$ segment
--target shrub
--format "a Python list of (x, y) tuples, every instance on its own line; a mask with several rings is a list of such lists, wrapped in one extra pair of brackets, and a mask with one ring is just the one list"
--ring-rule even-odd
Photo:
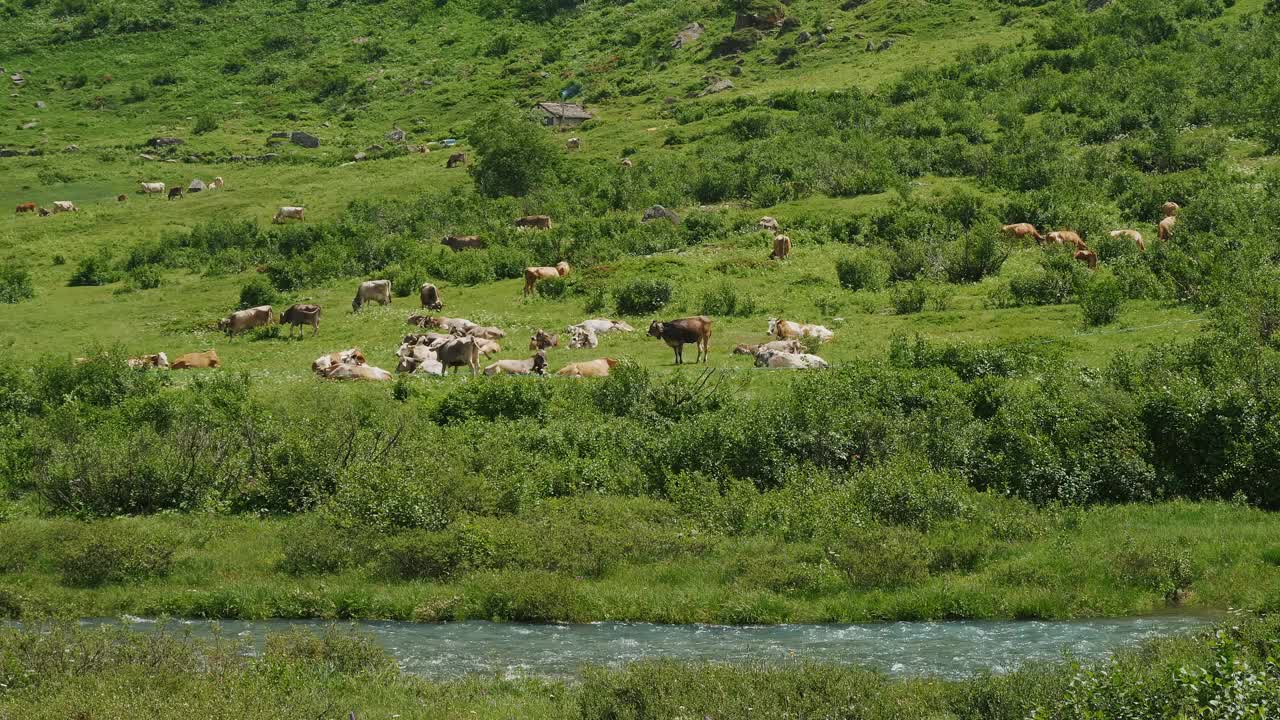
[(312, 516), (287, 525), (282, 535), (282, 548), (284, 557), (281, 561), (281, 569), (292, 575), (326, 574), (333, 573), (352, 567), (357, 563), (356, 544), (348, 533)]
[(562, 277), (554, 277), (539, 281), (537, 285), (537, 290), (539, 295), (548, 299), (560, 299), (565, 295), (568, 287), (568, 280)]
[(897, 314), (910, 314), (917, 313), (923, 310), (931, 295), (929, 282), (915, 281), (899, 283), (895, 285), (891, 293), (891, 302)]
[(61, 540), (55, 562), (64, 584), (75, 587), (94, 587), (107, 583), (127, 583), (167, 576), (171, 570), (173, 557), (177, 544), (174, 540), (156, 534), (152, 528), (145, 532), (131, 524), (120, 521), (111, 521), (73, 527)]
[(98, 253), (82, 258), (70, 279), (69, 286), (101, 286), (117, 281), (120, 274), (113, 268), (109, 251), (103, 248)]
[(245, 309), (265, 305), (275, 305), (279, 300), (279, 295), (269, 281), (261, 276), (255, 276), (241, 286), (237, 309)]
[(889, 280), (891, 268), (888, 264), (869, 251), (864, 251), (836, 261), (836, 272), (840, 283), (844, 288), (854, 291), (864, 290), (875, 291), (881, 290)]
[(193, 129), (193, 133), (198, 135), (208, 133), (217, 130), (219, 126), (218, 116), (214, 113), (210, 111), (204, 111), (197, 115)]
[(1177, 593), (1190, 587), (1199, 573), (1186, 547), (1187, 541), (1183, 539), (1177, 546), (1159, 545), (1138, 541), (1130, 536), (1115, 555), (1112, 566), (1120, 581), (1159, 593), (1169, 599), (1175, 599)]
[(699, 301), (699, 311), (702, 315), (727, 317), (742, 316), (750, 316), (756, 312), (755, 302), (751, 296), (746, 294), (740, 294), (732, 284), (726, 281), (719, 284), (703, 293)]
[(32, 298), (34, 294), (34, 289), (30, 273), (25, 269), (16, 265), (6, 264), (5, 268), (0, 266), (0, 303), (15, 303)]
[(618, 312), (624, 315), (643, 315), (657, 312), (670, 302), (673, 292), (673, 287), (668, 281), (657, 279), (637, 279), (614, 291), (615, 302)]
[(976, 282), (988, 275), (995, 274), (1004, 262), (1008, 254), (997, 230), (989, 228), (975, 228), (950, 246), (947, 258), (946, 272), (949, 279), (955, 283)]
[(923, 535), (916, 531), (903, 528), (873, 526), (866, 528), (855, 528), (848, 531), (829, 548), (828, 554), (853, 585), (862, 588), (894, 588), (917, 583), (927, 578), (931, 561), (931, 554)]
[(532, 382), (527, 378), (504, 375), (483, 383), (469, 383), (456, 386), (444, 396), (430, 414), (433, 420), (440, 424), (453, 424), (465, 422), (472, 419), (495, 420), (501, 419), (512, 420), (528, 417), (540, 417), (552, 398), (552, 387), (546, 383)]
[(495, 109), (480, 116), (467, 130), (467, 138), (474, 151), (475, 159), (468, 169), (479, 193), (487, 197), (520, 196), (528, 194), (554, 173), (562, 161), (563, 153), (543, 129), (524, 117), (505, 110)]
[(137, 267), (130, 271), (128, 277), (130, 286), (136, 289), (146, 290), (158, 288), (162, 282), (162, 275), (158, 266), (149, 264)]
[(1124, 289), (1112, 274), (1104, 270), (1096, 272), (1093, 278), (1085, 284), (1080, 294), (1079, 302), (1083, 317), (1084, 324), (1089, 327), (1101, 326), (1113, 323), (1118, 317), (1125, 299)]

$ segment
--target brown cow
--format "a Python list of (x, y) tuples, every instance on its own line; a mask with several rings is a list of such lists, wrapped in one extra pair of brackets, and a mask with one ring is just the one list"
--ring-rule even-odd
[(531, 338), (529, 345), (529, 350), (544, 350), (558, 346), (559, 335), (546, 333), (543, 329), (539, 328)]
[(544, 215), (534, 215), (518, 218), (513, 222), (517, 228), (529, 228), (547, 230), (551, 229), (552, 224), (551, 217)]
[(581, 378), (588, 377), (606, 377), (614, 366), (618, 365), (618, 360), (611, 358), (600, 358), (595, 360), (568, 364), (556, 373), (560, 376), (575, 377)]
[(541, 267), (526, 267), (524, 271), (525, 285), (522, 293), (527, 296), (533, 293), (537, 282), (541, 280), (557, 277), (565, 277), (569, 275), (570, 271), (570, 267), (567, 262), (561, 261), (553, 267), (539, 266)]
[(420, 299), (422, 307), (433, 310), (442, 310), (444, 306), (438, 290), (432, 283), (424, 283), (420, 289)]
[(446, 371), (450, 368), (456, 368), (466, 366), (470, 367), (473, 376), (479, 372), (480, 341), (472, 337), (455, 337), (437, 346), (435, 350), (438, 359)]
[(1158, 238), (1163, 241), (1171, 239), (1173, 235), (1177, 220), (1176, 215), (1169, 215), (1159, 222), (1158, 229)]
[(188, 353), (178, 357), (172, 362), (170, 366), (172, 370), (218, 368), (220, 367), (221, 363), (216, 351), (211, 349), (205, 352), (198, 352)]
[(1075, 259), (1086, 264), (1090, 270), (1096, 270), (1098, 263), (1098, 257), (1094, 251), (1086, 249), (1077, 250), (1074, 254), (1074, 259)]
[(366, 365), (366, 360), (359, 348), (352, 348), (347, 350), (335, 352), (317, 358), (312, 365), (313, 371), (319, 374), (323, 374), (334, 366), (343, 364)]
[(181, 200), (183, 197), (183, 192), (182, 188), (178, 187), (173, 187), (168, 190), (167, 199), (172, 200), (176, 198)]
[(280, 314), (279, 320), (280, 324), (290, 324), (289, 337), (292, 337), (293, 330), (297, 328), (301, 337), (303, 333), (302, 326), (310, 324), (313, 328), (313, 337), (318, 334), (318, 326), (321, 314), (320, 306), (313, 304), (294, 304)]
[(447, 169), (451, 169), (461, 165), (465, 165), (467, 162), (467, 155), (464, 153), (455, 153), (450, 155), (447, 161), (446, 166)]
[(125, 202), (128, 200), (128, 196), (125, 194), (121, 194), (116, 197), (118, 202)]
[(445, 245), (455, 252), (459, 252), (470, 249), (483, 249), (487, 246), (480, 237), (472, 235), (473, 236), (449, 236), (442, 239), (441, 244)]
[(755, 355), (768, 350), (792, 354), (802, 354), (806, 352), (805, 346), (796, 339), (778, 340), (756, 345), (742, 344), (737, 345), (731, 353), (735, 355)]
[(272, 309), (269, 304), (235, 312), (219, 321), (218, 328), (231, 337), (241, 332), (258, 327), (269, 325), (272, 320)]
[(1180, 209), (1180, 205), (1170, 200), (1162, 205), (1161, 210), (1164, 217), (1171, 217), (1176, 216)]
[(1071, 230), (1065, 229), (1057, 231), (1050, 232), (1047, 237), (1048, 241), (1063, 245), (1070, 245), (1077, 250), (1087, 250), (1087, 247), (1079, 234)]
[(1018, 239), (1023, 239), (1027, 237), (1032, 237), (1038, 242), (1043, 242), (1044, 238), (1031, 223), (1015, 223), (1013, 224), (1003, 225), (1001, 228), (1002, 232), (1011, 238)]
[(1116, 238), (1127, 237), (1131, 239), (1139, 249), (1141, 251), (1145, 252), (1146, 248), (1145, 242), (1141, 233), (1135, 230), (1130, 229), (1114, 230), (1109, 233), (1109, 237)]
[(652, 321), (647, 335), (661, 339), (674, 350), (676, 364), (682, 364), (682, 351), (685, 344), (696, 343), (698, 350), (698, 361), (705, 362), (709, 356), (709, 342), (712, 330), (712, 319), (705, 316), (696, 316), (663, 322)]
[(773, 249), (769, 259), (774, 260), (784, 260), (790, 255), (792, 247), (792, 241), (787, 235), (779, 234), (773, 238)]
[(780, 233), (780, 226), (776, 218), (769, 216), (763, 216), (758, 222), (758, 228), (776, 234)]
[(33, 202), (27, 202), (16, 205), (15, 214), (28, 213), (33, 213), (37, 211), (37, 205)]

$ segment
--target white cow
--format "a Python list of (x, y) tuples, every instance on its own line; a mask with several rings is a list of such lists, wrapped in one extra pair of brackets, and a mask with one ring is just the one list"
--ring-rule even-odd
[(164, 194), (166, 189), (165, 183), (161, 182), (140, 182), (141, 194)]
[(346, 364), (357, 365), (365, 365), (366, 361), (361, 351), (357, 347), (332, 353), (317, 358), (312, 365), (313, 371), (322, 375), (336, 365)]
[(73, 212), (79, 210), (72, 201), (63, 201), (54, 201), (52, 204), (53, 208), (52, 213), (67, 212)]
[(323, 373), (324, 378), (339, 380), (362, 380), (385, 381), (393, 380), (392, 374), (386, 370), (372, 366), (366, 365), (338, 364)]
[(391, 284), (389, 280), (381, 279), (362, 282), (352, 303), (353, 311), (358, 312), (366, 302), (375, 301), (384, 306), (391, 304)]
[(800, 354), (781, 352), (773, 350), (763, 350), (755, 355), (755, 366), (774, 369), (824, 369), (829, 367), (828, 363), (820, 357), (815, 355), (802, 353)]
[(273, 218), (273, 224), (281, 224), (287, 219), (295, 219), (299, 221), (304, 221), (305, 208), (301, 207), (287, 206), (281, 206)]
[(596, 318), (583, 321), (574, 326), (569, 327), (571, 332), (573, 327), (588, 329), (597, 334), (606, 334), (614, 332), (633, 332), (634, 328), (625, 322), (600, 318)]
[(209, 185), (209, 189), (221, 189), (224, 187), (224, 183), (223, 178), (219, 177), (213, 178)]
[(599, 342), (596, 333), (588, 327), (576, 326), (569, 326), (567, 330), (570, 337), (569, 342), (569, 347), (574, 349), (589, 348), (594, 348), (598, 346)]
[(771, 317), (768, 322), (768, 331), (771, 336), (781, 339), (787, 339), (809, 337), (816, 337), (822, 344), (831, 341), (834, 337), (834, 333), (824, 326), (803, 324)]

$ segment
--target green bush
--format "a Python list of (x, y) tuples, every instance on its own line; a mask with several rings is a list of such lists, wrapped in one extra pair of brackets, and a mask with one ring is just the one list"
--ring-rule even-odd
[(145, 290), (158, 288), (162, 282), (162, 274), (160, 268), (155, 265), (142, 265), (131, 270), (128, 275), (129, 285), (133, 288), (141, 290)]
[(654, 313), (666, 306), (670, 302), (673, 292), (673, 287), (668, 281), (657, 279), (636, 279), (614, 291), (615, 304), (619, 313), (625, 315), (642, 315)]
[(483, 383), (470, 383), (458, 385), (451, 389), (430, 412), (430, 417), (438, 424), (457, 424), (476, 419), (490, 421), (541, 417), (553, 397), (553, 389), (545, 383), (533, 382), (531, 378), (504, 375)]
[(863, 251), (836, 261), (836, 272), (841, 286), (849, 290), (856, 291), (864, 290), (875, 291), (881, 290), (889, 280), (891, 270), (890, 266), (871, 251)]
[(905, 528), (872, 526), (873, 527), (851, 529), (829, 547), (829, 554), (835, 564), (855, 586), (868, 589), (882, 588), (889, 589), (919, 583), (928, 577), (932, 556), (924, 537), (919, 532)]
[(273, 305), (279, 302), (279, 295), (276, 290), (268, 280), (261, 276), (254, 276), (241, 286), (237, 309), (246, 309), (266, 305)]
[(93, 255), (87, 256), (81, 259), (69, 281), (70, 286), (99, 286), (116, 282), (119, 278), (119, 274), (114, 268), (109, 251), (105, 247)]
[(553, 300), (562, 298), (566, 293), (569, 283), (568, 279), (561, 277), (543, 279), (537, 283), (537, 291), (539, 296)]
[(1080, 294), (1079, 301), (1084, 324), (1089, 327), (1107, 325), (1116, 321), (1122, 309), (1125, 299), (1124, 289), (1111, 273), (1100, 269), (1084, 286)]
[(106, 583), (130, 583), (166, 576), (170, 573), (177, 544), (174, 540), (158, 535), (151, 529), (145, 531), (124, 521), (108, 521), (84, 526), (72, 526), (60, 540), (55, 562), (64, 584), (75, 587), (96, 587)]
[(218, 116), (211, 111), (203, 111), (197, 115), (193, 129), (193, 133), (197, 135), (205, 134), (217, 130), (219, 126)]
[(288, 524), (281, 536), (283, 556), (280, 566), (284, 572), (297, 576), (335, 573), (356, 566), (358, 546), (351, 534), (329, 524), (318, 518), (310, 517)]
[(896, 313), (900, 315), (917, 313), (922, 311), (931, 296), (931, 284), (925, 281), (918, 280), (908, 282), (896, 283), (891, 292), (891, 302)]
[(469, 126), (466, 136), (474, 151), (475, 158), (468, 168), (477, 189), (485, 197), (520, 196), (527, 195), (555, 173), (563, 159), (563, 152), (552, 140), (548, 133), (525, 117), (505, 110), (495, 109), (483, 114)]
[(0, 269), (0, 303), (15, 303), (34, 297), (34, 288), (30, 274), (26, 269), (13, 264), (8, 264)]
[(730, 283), (725, 281), (703, 292), (699, 300), (699, 313), (704, 315), (724, 317), (749, 316), (755, 314), (757, 309), (753, 298), (748, 294), (742, 294)]

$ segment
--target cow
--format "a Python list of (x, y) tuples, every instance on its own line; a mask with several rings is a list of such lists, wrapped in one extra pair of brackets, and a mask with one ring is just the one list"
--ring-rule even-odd
[(1161, 207), (1161, 210), (1164, 217), (1172, 217), (1177, 215), (1181, 208), (1179, 204), (1172, 201), (1164, 203)]
[(168, 190), (167, 198), (168, 200), (179, 199), (183, 199), (183, 191), (181, 187), (173, 187)]
[(780, 233), (780, 226), (776, 218), (769, 216), (765, 216), (760, 218), (757, 225), (759, 229), (768, 231), (776, 235), (776, 234)]
[(125, 202), (129, 199), (128, 198), (127, 194), (119, 194), (116, 198), (117, 202)]
[(828, 363), (820, 357), (811, 354), (801, 353), (789, 353), (772, 350), (763, 350), (755, 355), (755, 366), (764, 368), (777, 369), (824, 369), (829, 367)]
[(475, 327), (479, 327), (475, 322), (462, 318), (449, 318), (441, 316), (428, 316), (416, 314), (407, 319), (408, 324), (423, 328), (435, 327), (449, 332), (465, 334)]
[(605, 334), (617, 332), (633, 332), (634, 328), (625, 322), (608, 319), (598, 318), (583, 321), (570, 328), (576, 327), (588, 329), (597, 334)]
[(391, 304), (391, 284), (389, 280), (381, 279), (362, 282), (359, 286), (355, 297), (352, 302), (353, 312), (359, 312), (366, 302), (375, 301), (384, 306)]
[(1074, 259), (1083, 263), (1091, 270), (1096, 270), (1098, 263), (1098, 257), (1093, 251), (1086, 248), (1078, 250), (1074, 253)]
[(366, 365), (366, 358), (358, 348), (351, 348), (346, 350), (330, 353), (317, 358), (312, 364), (312, 370), (319, 374), (323, 374), (334, 366), (343, 364), (356, 365)]
[(1079, 234), (1074, 231), (1065, 229), (1057, 231), (1051, 232), (1047, 235), (1048, 241), (1061, 245), (1070, 245), (1078, 251), (1088, 249)]
[(709, 356), (709, 342), (712, 330), (712, 319), (705, 316), (695, 316), (665, 322), (653, 321), (648, 329), (648, 335), (662, 339), (674, 352), (676, 364), (682, 364), (683, 345), (696, 342), (698, 350), (698, 358), (695, 362), (705, 362)]
[(464, 153), (454, 153), (449, 156), (446, 163), (446, 169), (452, 169), (461, 165), (466, 165), (467, 161), (467, 155)]
[(1044, 238), (1032, 224), (1023, 222), (1024, 223), (1017, 223), (1002, 225), (1001, 230), (1008, 237), (1021, 240), (1030, 237), (1034, 239), (1038, 242), (1044, 242)]
[(41, 217), (48, 217), (53, 214), (51, 211), (44, 207), (40, 207), (37, 214)]
[(479, 237), (473, 235), (471, 236), (448, 236), (441, 240), (441, 244), (446, 246), (455, 252), (459, 252), (470, 249), (484, 249), (487, 243)]
[(530, 338), (529, 349), (540, 351), (559, 346), (559, 335), (546, 333), (543, 329), (539, 328), (535, 332)]
[(534, 215), (518, 218), (514, 221), (514, 225), (518, 228), (524, 229), (527, 228), (547, 230), (551, 229), (552, 224), (551, 217), (544, 215)]
[(424, 333), (422, 334), (410, 334), (403, 337), (402, 343), (409, 345), (423, 345), (432, 350), (440, 344), (457, 336), (450, 334)]
[(436, 350), (437, 357), (445, 369), (461, 367), (465, 366), (470, 367), (473, 376), (479, 372), (479, 339), (469, 337), (455, 337), (439, 345)]
[(465, 334), (485, 340), (497, 340), (505, 338), (506, 333), (497, 327), (487, 326), (472, 325), (461, 332)]
[(618, 361), (612, 358), (600, 358), (595, 360), (568, 364), (557, 372), (557, 376), (575, 377), (579, 378), (590, 377), (606, 377), (614, 366), (618, 365)]
[(576, 137), (572, 137), (567, 140), (566, 144), (567, 150), (580, 150), (580, 138)]
[(37, 205), (33, 202), (27, 202), (16, 205), (15, 214), (29, 213), (33, 213), (37, 211)]
[(394, 379), (391, 373), (383, 369), (368, 365), (336, 364), (324, 371), (322, 377), (335, 380), (356, 380), (389, 381)]
[(247, 330), (268, 325), (272, 322), (272, 308), (269, 304), (235, 312), (219, 321), (218, 326), (219, 330), (224, 331), (230, 337)]
[(164, 182), (139, 182), (140, 194), (163, 194), (167, 188)]
[(761, 344), (754, 345), (740, 344), (733, 349), (732, 354), (737, 355), (750, 355), (754, 356), (763, 351), (769, 350), (779, 352), (794, 354), (803, 354), (805, 351), (803, 344), (793, 338), (789, 340), (779, 340)]
[(305, 208), (293, 206), (280, 206), (273, 217), (272, 224), (281, 224), (287, 219), (294, 219), (300, 221), (305, 221)]
[(501, 360), (485, 367), (483, 372), (487, 376), (504, 374), (523, 375), (536, 374), (545, 376), (547, 368), (546, 356), (544, 351), (540, 350), (528, 360)]
[(54, 201), (52, 204), (53, 206), (52, 213), (69, 212), (75, 212), (79, 210), (72, 201)]
[(444, 306), (438, 290), (432, 283), (424, 283), (420, 288), (420, 301), (423, 308), (434, 310), (442, 310)]
[(434, 350), (426, 344), (410, 343), (404, 343), (397, 352), (398, 360), (397, 372), (418, 373), (437, 375), (443, 375), (443, 366), (440, 362)]
[(629, 158), (623, 158), (620, 163), (622, 168), (629, 168), (633, 167), (633, 161)]
[[(487, 359), (491, 359), (493, 356), (502, 352), (501, 345), (495, 341), (483, 338), (473, 337), (475, 341), (478, 353), (485, 356)], [(460, 337), (472, 337), (470, 336), (457, 336)]]
[(597, 335), (591, 328), (580, 326), (571, 326), (568, 328), (569, 338), (569, 347), (572, 349), (593, 348), (597, 347), (599, 343)]
[(299, 336), (302, 337), (303, 333), (302, 326), (310, 324), (313, 328), (313, 337), (318, 334), (318, 327), (321, 314), (320, 306), (312, 304), (294, 304), (280, 314), (279, 320), (280, 324), (289, 323), (289, 335), (290, 339), (296, 327), (299, 331)]
[(173, 361), (169, 367), (173, 370), (219, 368), (221, 364), (216, 351), (211, 349), (205, 352), (194, 352), (185, 354), (180, 356)]
[(524, 283), (523, 296), (529, 296), (534, 292), (536, 284), (541, 280), (557, 277), (565, 277), (569, 275), (570, 271), (570, 267), (567, 262), (561, 261), (553, 267), (540, 266), (538, 267), (526, 267), (524, 271), (525, 285)]
[(831, 341), (834, 337), (834, 333), (824, 326), (798, 323), (771, 317), (768, 322), (768, 332), (770, 336), (783, 340), (796, 338), (813, 337), (818, 339), (822, 343)]
[(769, 260), (784, 260), (790, 255), (792, 247), (792, 241), (787, 235), (777, 234), (773, 240), (773, 247)]
[(222, 189), (224, 186), (224, 180), (220, 176), (213, 178), (209, 185), (209, 189)]
[(1130, 229), (1110, 231), (1109, 236), (1113, 238), (1117, 238), (1128, 237), (1133, 241), (1140, 251), (1145, 252), (1146, 248), (1145, 242), (1142, 234), (1138, 231)]
[(1159, 222), (1158, 229), (1158, 238), (1163, 241), (1171, 239), (1173, 235), (1177, 220), (1176, 215), (1169, 215)]
[(127, 365), (131, 368), (139, 369), (158, 368), (168, 369), (170, 366), (166, 353), (160, 351), (160, 353), (128, 358)]

